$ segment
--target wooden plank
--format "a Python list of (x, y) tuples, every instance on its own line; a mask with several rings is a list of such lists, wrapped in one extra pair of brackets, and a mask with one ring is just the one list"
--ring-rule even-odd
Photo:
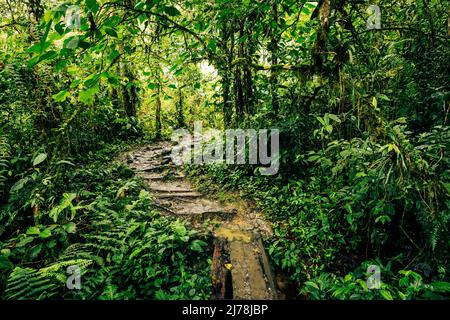
[(224, 266), (229, 263), (228, 252), (228, 248), (227, 241), (223, 239), (215, 239), (214, 244), (214, 248), (211, 269), (212, 293), (212, 299), (219, 300), (223, 300), (227, 298), (231, 298), (233, 295), (228, 286), (226, 281), (229, 281), (230, 271)]

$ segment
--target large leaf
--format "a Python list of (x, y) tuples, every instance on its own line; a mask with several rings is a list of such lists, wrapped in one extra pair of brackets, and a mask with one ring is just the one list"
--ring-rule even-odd
[(86, 0), (86, 6), (88, 10), (94, 13), (96, 13), (97, 12), (99, 8), (98, 4), (96, 0)]
[(38, 155), (33, 161), (33, 166), (36, 166), (40, 164), (44, 161), (46, 160), (47, 156), (47, 154), (46, 153), (42, 153)]
[(43, 61), (52, 59), (56, 57), (57, 56), (57, 52), (53, 50), (51, 50), (41, 55), (37, 55), (33, 57), (33, 58), (29, 60), (27, 67), (31, 69), (32, 68), (38, 64)]
[(117, 39), (118, 35), (115, 29), (111, 28), (105, 28), (105, 33), (109, 35), (109, 36), (116, 37)]
[(55, 102), (64, 102), (70, 94), (67, 90), (63, 90), (58, 93), (52, 96)]
[(47, 24), (45, 28), (45, 30), (40, 42), (40, 52), (42, 53), (46, 46), (46, 41), (51, 27), (52, 21), (50, 20)]
[(26, 233), (28, 234), (26, 235), (39, 235), (40, 233), (40, 231), (38, 227), (33, 226), (33, 227), (28, 228)]
[(172, 6), (165, 6), (164, 9), (164, 11), (167, 15), (172, 16), (176, 16), (181, 15), (181, 14), (178, 9)]
[(31, 243), (34, 239), (34, 237), (26, 237), (22, 239), (16, 246), (17, 247), (22, 247), (28, 244), (29, 243)]
[(50, 237), (52, 234), (50, 229), (47, 229), (43, 230), (41, 233), (40, 231), (39, 237), (43, 239)]
[(79, 101), (85, 104), (92, 104), (94, 100), (96, 92), (97, 93), (99, 89), (99, 87), (97, 86), (93, 86), (95, 87), (89, 88), (84, 90), (79, 93)]
[(25, 184), (28, 180), (28, 177), (24, 178), (18, 181), (11, 187), (10, 192), (13, 193), (23, 188)]

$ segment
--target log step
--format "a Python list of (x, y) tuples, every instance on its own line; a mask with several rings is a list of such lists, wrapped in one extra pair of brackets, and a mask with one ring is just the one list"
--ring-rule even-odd
[(174, 198), (178, 197), (183, 198), (183, 197), (190, 198), (200, 197), (201, 195), (200, 193), (196, 192), (192, 192), (186, 193), (188, 192), (183, 193), (179, 192), (181, 193), (163, 193), (155, 195), (156, 198), (161, 198), (159, 199), (166, 198)]

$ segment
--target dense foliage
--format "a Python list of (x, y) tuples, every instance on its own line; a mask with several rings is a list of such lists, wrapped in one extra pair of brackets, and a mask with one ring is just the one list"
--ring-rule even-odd
[[(450, 46), (449, 3), (444, 0), (395, 1), (295, 0), (185, 0), (77, 0), (65, 2), (48, 0), (0, 0), (0, 298), (11, 299), (154, 299), (209, 298), (209, 235), (191, 229), (188, 223), (163, 216), (156, 211), (143, 183), (124, 165), (113, 162), (114, 155), (136, 141), (168, 138), (173, 128), (190, 127), (196, 119), (213, 128), (279, 128), (281, 136), (280, 172), (274, 176), (261, 176), (254, 166), (193, 166), (188, 170), (201, 186), (211, 189), (226, 187), (252, 199), (263, 209), (274, 228), (274, 237), (265, 242), (275, 268), (285, 271), (297, 286), (299, 297), (314, 299), (448, 299), (450, 290), (450, 168), (449, 91)], [(66, 290), (67, 267), (81, 265), (83, 277), (82, 290)], [(366, 282), (368, 265), (380, 266), (382, 285), (379, 290), (369, 290)], [(381, 28), (367, 30), (369, 4), (381, 8)]]

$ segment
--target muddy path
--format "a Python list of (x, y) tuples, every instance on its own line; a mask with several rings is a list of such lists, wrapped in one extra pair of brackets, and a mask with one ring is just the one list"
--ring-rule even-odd
[(209, 219), (215, 227), (213, 231), (214, 239), (214, 251), (212, 259), (211, 277), (213, 288), (213, 299), (258, 299), (263, 300), (278, 299), (274, 278), (269, 261), (262, 242), (262, 237), (271, 235), (272, 231), (269, 224), (265, 221), (260, 213), (255, 211), (242, 200), (225, 203), (217, 201), (198, 192), (187, 179), (181, 166), (174, 165), (171, 158), (172, 145), (166, 141), (160, 143), (139, 147), (126, 154), (127, 165), (143, 178), (149, 190), (154, 197), (155, 205), (161, 213), (191, 220), (193, 226)]

